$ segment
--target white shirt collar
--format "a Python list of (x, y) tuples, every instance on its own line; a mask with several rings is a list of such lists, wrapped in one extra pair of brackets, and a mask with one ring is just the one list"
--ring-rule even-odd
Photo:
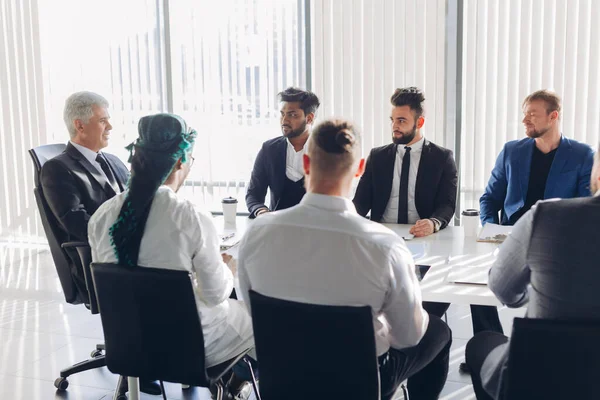
[(327, 195), (312, 193), (306, 193), (299, 204), (313, 206), (320, 209), (339, 212), (347, 212), (356, 213), (355, 207), (353, 203), (350, 199), (344, 197)]
[(96, 159), (99, 153), (97, 153), (92, 150), (88, 148), (73, 142), (74, 141), (70, 141), (71, 144), (93, 165), (97, 164)]
[(600, 196), (600, 189), (597, 191), (596, 192), (594, 195), (595, 196)]
[(287, 137), (286, 139), (288, 147), (288, 149), (290, 149), (294, 151), (294, 153), (298, 153), (306, 151), (308, 143), (308, 139), (305, 143), (302, 149), (298, 152), (296, 152), (294, 147), (293, 145)]
[[(413, 144), (409, 146), (411, 149), (411, 154), (422, 151), (422, 149), (424, 145), (424, 141), (425, 139), (423, 135), (420, 140)], [(397, 147), (397, 151), (400, 152), (400, 151), (404, 152), (407, 145), (398, 145)]]

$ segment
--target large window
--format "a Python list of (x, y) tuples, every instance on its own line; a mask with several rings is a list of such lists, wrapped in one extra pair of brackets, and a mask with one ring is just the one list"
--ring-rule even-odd
[(245, 211), (243, 198), (254, 160), (262, 142), (280, 134), (277, 93), (291, 85), (306, 87), (306, 56), (304, 2), (297, 0), (222, 0), (217, 8), (212, 1), (170, 1), (169, 34), (173, 112), (183, 116), (200, 134), (195, 147), (196, 161), (185, 192), (201, 200), (213, 209), (220, 209), (220, 199), (227, 195), (237, 196), (241, 207)]
[(217, 7), (213, 1), (184, 0), (170, 1), (159, 0), (107, 1), (99, 8), (96, 3), (73, 0), (64, 0), (60, 9), (51, 2), (40, 2), (41, 46), (46, 99), (46, 109), (50, 141), (63, 142), (68, 139), (62, 116), (65, 97), (76, 90), (94, 90), (108, 98), (111, 104), (111, 122), (114, 128), (108, 151), (127, 159), (124, 147), (137, 137), (137, 122), (141, 116), (159, 112), (173, 112), (184, 117), (199, 133), (195, 149), (196, 162), (183, 193), (212, 210), (220, 210), (220, 199), (227, 195), (237, 196), (241, 202), (240, 209), (244, 211), (243, 197), (255, 156), (262, 142), (279, 134), (277, 93), (289, 85), (305, 86), (306, 58), (304, 3), (300, 0), (222, 0)]
[(26, 2), (0, 0), (0, 220), (0, 236), (43, 236), (35, 212), (32, 165), (25, 154), (30, 147), (69, 140), (62, 116), (65, 98), (74, 91), (91, 90), (102, 94), (111, 102), (113, 133), (108, 151), (128, 159), (124, 147), (136, 138), (138, 118), (151, 113), (172, 112), (182, 115), (199, 133), (195, 153), (196, 163), (182, 194), (212, 210), (220, 210), (219, 199), (231, 194), (240, 200), (239, 211), (244, 211), (244, 195), (256, 152), (264, 140), (279, 135), (277, 93), (290, 85), (311, 88), (322, 100), (316, 121), (335, 115), (353, 120), (362, 131), (364, 155), (372, 148), (389, 142), (389, 96), (397, 86), (417, 86), (424, 90), (426, 98), (425, 137), (453, 150), (461, 172), (459, 210), (478, 206), (478, 200), (487, 182), (496, 157), (506, 141), (523, 137), (520, 103), (527, 94), (541, 88), (554, 89), (563, 99), (562, 131), (566, 135), (596, 147), (600, 131), (600, 49), (599, 0), (377, 0), (106, 0), (102, 2), (75, 0), (30, 0)]

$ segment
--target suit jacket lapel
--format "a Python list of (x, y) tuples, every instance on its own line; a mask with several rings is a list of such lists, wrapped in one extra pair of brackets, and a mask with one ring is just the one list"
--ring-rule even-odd
[(286, 172), (287, 144), (287, 139), (283, 138), (283, 139), (278, 145), (274, 147), (276, 152), (273, 156), (274, 162), (274, 168), (276, 183), (274, 186), (277, 190), (279, 197), (283, 190), (285, 184)]
[[(422, 203), (419, 200), (421, 192), (423, 179), (426, 181), (426, 174), (429, 169), (430, 159), (429, 154), (431, 149), (428, 141), (425, 138), (422, 149), (417, 174), (415, 188), (415, 204), (417, 207), (417, 212), (419, 212), (418, 205)], [(429, 185), (425, 185), (426, 188)]]
[(105, 158), (114, 175), (118, 185), (121, 191), (124, 191), (126, 187), (127, 181), (127, 176), (124, 176), (121, 169), (116, 166), (111, 157), (106, 156), (106, 152), (105, 154)]
[(554, 192), (554, 188), (559, 182), (559, 176), (565, 165), (569, 159), (572, 148), (570, 142), (563, 136), (561, 136), (561, 140), (558, 147), (547, 178), (544, 196), (545, 199), (555, 197), (552, 193)]
[(382, 216), (384, 213), (391, 194), (395, 170), (396, 150), (396, 144), (390, 144), (388, 148), (383, 153), (384, 156), (381, 161), (381, 167), (376, 170), (379, 175), (379, 179), (382, 189), (381, 193), (376, 195), (377, 200), (380, 202), (379, 207)]
[(103, 174), (98, 171), (96, 167), (91, 164), (76, 148), (69, 143), (66, 150), (69, 155), (74, 159), (79, 162), (82, 167), (87, 170), (87, 171), (97, 183), (101, 186), (108, 196), (112, 197), (116, 195), (116, 193), (108, 181)]
[(519, 149), (518, 154), (518, 170), (519, 182), (521, 190), (521, 194), (523, 202), (525, 202), (527, 194), (530, 174), (533, 149), (536, 141), (532, 140), (527, 142)]

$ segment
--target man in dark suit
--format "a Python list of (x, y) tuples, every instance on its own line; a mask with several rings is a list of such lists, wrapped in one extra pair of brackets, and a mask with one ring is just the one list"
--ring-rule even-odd
[(63, 153), (45, 163), (41, 172), (41, 182), (44, 195), (54, 215), (67, 235), (68, 240), (87, 240), (87, 225), (90, 217), (102, 203), (124, 190), (130, 173), (123, 163), (115, 156), (101, 151), (108, 143), (112, 127), (109, 121), (108, 102), (100, 95), (89, 92), (78, 92), (68, 98), (65, 105), (64, 119), (70, 134), (70, 141)]
[[(359, 214), (365, 216), (371, 211), (371, 220), (386, 223), (414, 224), (409, 232), (417, 237), (430, 235), (446, 227), (451, 220), (455, 211), (458, 175), (452, 152), (426, 140), (420, 130), (424, 124), (423, 107), (424, 95), (417, 87), (397, 89), (391, 97), (391, 109), (392, 144), (373, 149), (367, 159), (365, 171), (358, 185), (353, 201)], [(503, 332), (495, 307), (472, 305), (471, 309), (474, 333), (489, 330)], [(430, 314), (442, 317), (449, 307), (449, 303), (424, 302), (423, 306)]]
[(372, 221), (387, 223), (414, 224), (410, 232), (419, 237), (432, 234), (446, 227), (453, 217), (455, 210), (458, 178), (456, 165), (451, 151), (426, 140), (420, 131), (425, 122), (422, 103), (425, 98), (418, 88), (411, 87), (396, 90), (391, 98), (392, 108), (390, 119), (392, 128), (392, 144), (373, 149), (368, 157), (364, 174), (359, 182), (353, 201), (359, 214), (366, 216), (370, 210)]
[[(257, 155), (246, 195), (246, 203), (252, 219), (265, 212), (285, 209), (298, 204), (306, 192), (304, 185), (304, 174), (302, 160), (306, 150), (306, 144), (309, 137), (317, 110), (320, 104), (317, 96), (313, 92), (291, 87), (278, 94), (280, 102), (280, 120), (283, 136), (266, 141)], [(270, 204), (268, 208), (265, 204), (266, 190), (270, 188)]]
[[(108, 109), (109, 103), (103, 96), (92, 92), (78, 92), (73, 94), (66, 100), (63, 118), (70, 135), (70, 140), (65, 151), (44, 164), (41, 173), (42, 192), (52, 212), (64, 231), (68, 240), (87, 241), (88, 222), (92, 214), (106, 201), (125, 189), (129, 176), (129, 172), (125, 165), (115, 156), (101, 151), (108, 143), (112, 128)], [(76, 287), (82, 293), (88, 293), (83, 272), (73, 264), (71, 270)], [(162, 392), (157, 382), (140, 379), (140, 390), (149, 394), (160, 395)]]

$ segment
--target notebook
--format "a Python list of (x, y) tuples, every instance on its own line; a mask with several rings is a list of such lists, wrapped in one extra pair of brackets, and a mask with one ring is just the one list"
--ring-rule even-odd
[(220, 236), (220, 250), (223, 251), (227, 250), (233, 247), (238, 244), (241, 238), (241, 236), (239, 236), (234, 233), (229, 233), (231, 234), (225, 234)]
[(486, 223), (481, 230), (476, 241), (481, 242), (502, 243), (510, 233), (513, 226), (499, 225), (491, 223)]

